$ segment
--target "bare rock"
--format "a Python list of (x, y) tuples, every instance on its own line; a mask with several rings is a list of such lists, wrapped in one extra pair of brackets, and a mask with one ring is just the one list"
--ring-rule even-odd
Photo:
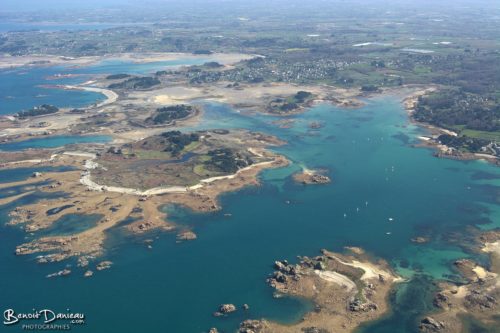
[(327, 329), (315, 327), (316, 326), (311, 326), (313, 327), (308, 327), (302, 328), (302, 331), (305, 333), (331, 333)]
[(108, 269), (111, 267), (112, 263), (111, 261), (102, 261), (104, 262), (100, 262), (96, 267), (97, 270), (99, 271), (103, 270)]
[(378, 309), (378, 308), (377, 304), (371, 302), (363, 303), (363, 302), (360, 298), (355, 298), (354, 300), (349, 303), (349, 310), (353, 312), (363, 312), (374, 311)]
[(288, 262), (285, 260), (281, 261), (275, 261), (275, 263), (274, 265), (276, 269), (280, 271), (284, 271), (288, 265)]
[(289, 264), (287, 260), (282, 260), (284, 261), (275, 261), (275, 267), (277, 270), (277, 272), (280, 272), (287, 275), (296, 275), (297, 271), (297, 269), (295, 265), (293, 265)]
[(50, 274), (49, 274), (45, 277), (50, 278), (60, 276), (66, 276), (70, 274), (71, 272), (71, 270), (67, 269), (63, 269), (63, 270)]
[(434, 306), (435, 306), (442, 309), (445, 308), (447, 308), (449, 305), (449, 297), (444, 294), (445, 293), (440, 292), (436, 294), (433, 301)]
[(482, 309), (490, 309), (494, 308), (497, 304), (497, 302), (496, 298), (484, 292), (476, 291), (478, 290), (473, 290), (472, 292), (465, 297), (465, 303), (466, 307), (476, 307)]
[(193, 232), (188, 230), (187, 231), (183, 231), (178, 234), (177, 235), (177, 240), (180, 241), (186, 241), (193, 240), (197, 239), (197, 235)]
[(78, 261), (77, 266), (80, 267), (87, 267), (89, 263), (89, 261), (87, 257), (83, 256), (82, 256), (78, 258)]
[(331, 182), (331, 180), (329, 177), (313, 171), (309, 171), (305, 172), (304, 170), (304, 172), (297, 174), (294, 175), (293, 178), (296, 182), (304, 184), (304, 185), (309, 184), (326, 184)]
[(264, 321), (260, 320), (244, 320), (240, 325), (240, 329), (239, 327), (238, 333), (257, 333), (262, 332), (262, 331), (266, 326)]
[(219, 306), (219, 310), (213, 314), (214, 316), (219, 317), (236, 311), (237, 310), (235, 305), (233, 304), (222, 304)]
[(219, 310), (220, 312), (225, 314), (230, 313), (236, 311), (236, 308), (234, 304), (222, 304), (219, 308)]
[(276, 271), (273, 276), (273, 277), (277, 282), (281, 283), (285, 283), (287, 280), (287, 276), (281, 272), (280, 271)]
[(425, 318), (421, 320), (419, 327), (420, 331), (423, 332), (436, 332), (441, 330), (445, 328), (445, 324), (442, 322), (438, 321), (431, 317), (425, 317)]

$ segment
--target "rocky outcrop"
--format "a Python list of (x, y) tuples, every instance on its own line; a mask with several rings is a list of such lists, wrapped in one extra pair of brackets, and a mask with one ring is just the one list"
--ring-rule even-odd
[(490, 295), (486, 292), (483, 292), (479, 290), (472, 290), (470, 294), (465, 297), (465, 306), (470, 308), (491, 309), (495, 308), (498, 302), (494, 296)]
[(436, 320), (434, 318), (430, 317), (426, 317), (422, 319), (420, 323), (419, 328), (421, 332), (437, 332), (445, 328), (446, 327), (444, 323)]
[(361, 312), (374, 311), (378, 309), (378, 305), (372, 302), (365, 302), (358, 298), (354, 298), (349, 304), (349, 310), (353, 312)]
[(448, 296), (446, 294), (442, 292), (438, 292), (435, 296), (433, 300), (433, 305), (438, 308), (444, 309), (450, 307), (450, 300)]
[(86, 256), (82, 256), (78, 258), (77, 262), (77, 266), (80, 267), (87, 267), (89, 265), (89, 261), (87, 257)]
[(275, 261), (275, 268), (278, 269), (276, 270), (285, 274), (291, 275), (295, 275), (297, 272), (297, 267), (294, 265), (290, 265), (287, 260), (282, 260), (284, 261)]
[(263, 320), (246, 320), (240, 324), (240, 329), (239, 327), (238, 333), (258, 333), (263, 332), (263, 330), (267, 328), (267, 323)]
[(177, 241), (188, 241), (197, 239), (197, 235), (193, 232), (188, 230), (187, 231), (183, 231), (178, 234), (177, 235)]
[(460, 272), (460, 274), (468, 280), (473, 281), (477, 279), (477, 276), (473, 269), (478, 265), (475, 262), (469, 259), (459, 259), (461, 260), (456, 260), (454, 263), (455, 268)]
[(284, 260), (274, 262), (275, 271), (266, 281), (276, 290), (274, 297), (280, 297), (286, 295), (310, 299), (314, 304), (314, 309), (303, 317), (302, 321), (292, 325), (283, 325), (271, 321), (259, 320), (246, 321), (241, 324), (239, 333), (254, 333), (291, 332), (295, 333), (314, 332), (323, 333), (332, 332), (351, 332), (362, 323), (380, 318), (387, 310), (387, 296), (397, 278), (387, 269), (388, 264), (382, 261), (372, 262), (364, 252), (354, 248), (346, 248), (352, 255), (334, 253), (326, 250), (322, 250), (322, 255), (314, 257), (298, 257), (299, 261), (296, 265)]
[(108, 269), (111, 267), (112, 263), (111, 261), (103, 261), (99, 263), (96, 267), (97, 270), (99, 271), (103, 270)]
[(332, 333), (332, 332), (326, 329), (313, 326), (309, 327), (304, 327), (302, 331), (305, 333)]
[(71, 270), (67, 269), (63, 269), (63, 270), (50, 274), (49, 274), (45, 277), (50, 278), (60, 276), (66, 276), (70, 274), (71, 274)]
[(305, 171), (301, 173), (299, 173), (294, 175), (293, 178), (297, 183), (300, 183), (305, 185), (312, 184), (326, 184), (331, 182), (331, 179), (327, 176), (314, 171)]
[(278, 290), (282, 289), (284, 284), (288, 283), (288, 279), (292, 279), (297, 278), (297, 274), (300, 269), (299, 265), (293, 265), (289, 264), (287, 260), (281, 261), (275, 261), (274, 266), (276, 270), (272, 275), (267, 281), (272, 287)]
[(222, 304), (219, 306), (219, 310), (213, 314), (213, 315), (217, 317), (226, 315), (230, 313), (234, 312), (237, 310), (235, 305), (233, 304)]

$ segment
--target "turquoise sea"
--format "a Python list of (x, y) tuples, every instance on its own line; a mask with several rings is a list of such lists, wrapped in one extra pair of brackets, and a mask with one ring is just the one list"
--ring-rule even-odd
[[(307, 301), (289, 298), (274, 299), (265, 279), (273, 270), (273, 262), (278, 259), (296, 260), (297, 255), (315, 256), (321, 248), (342, 252), (344, 246), (358, 246), (389, 261), (408, 281), (399, 285), (391, 297), (392, 313), (378, 322), (367, 324), (360, 332), (415, 332), (420, 315), (432, 310), (431, 296), (436, 279), (459, 280), (452, 264), (455, 259), (471, 257), (487, 266), (487, 258), (466, 252), (462, 246), (468, 236), (467, 227), (475, 225), (487, 228), (500, 226), (498, 211), (500, 176), (498, 168), (481, 161), (467, 162), (434, 158), (432, 150), (412, 147), (423, 130), (410, 124), (401, 103), (402, 96), (393, 95), (367, 99), (364, 107), (354, 110), (342, 109), (326, 104), (316, 106), (302, 115), (293, 116), (295, 123), (292, 128), (282, 129), (272, 123), (276, 117), (239, 112), (223, 104), (206, 103), (203, 122), (190, 129), (217, 128), (244, 128), (276, 135), (289, 143), (274, 150), (287, 156), (293, 163), (285, 168), (264, 171), (261, 175), (262, 185), (222, 195), (222, 211), (210, 214), (197, 214), (178, 207), (165, 207), (177, 223), (191, 226), (198, 236), (198, 240), (177, 244), (173, 234), (158, 234), (145, 236), (155, 240), (152, 249), (148, 249), (141, 238), (128, 236), (120, 226), (109, 232), (107, 259), (114, 261), (113, 267), (88, 278), (71, 262), (37, 266), (33, 257), (16, 257), (12, 251), (26, 237), (18, 228), (0, 227), (0, 307), (26, 311), (48, 307), (63, 312), (66, 308), (86, 314), (86, 325), (71, 328), (79, 332), (111, 333), (160, 332), (206, 332), (212, 326), (224, 332), (233, 332), (240, 321), (249, 318), (266, 318), (290, 323), (298, 320), (312, 307)], [(302, 167), (327, 169), (333, 183), (321, 186), (295, 185), (290, 176)], [(250, 304), (249, 312), (239, 311), (225, 318), (216, 318), (211, 315), (221, 303)], [(43, 195), (35, 194), (0, 208), (2, 225), (8, 220), (7, 215), (16, 205), (40, 199)], [(29, 177), (35, 169), (0, 170), (0, 179)], [(46, 279), (46, 275), (62, 269), (68, 264), (73, 266), (73, 274), (65, 278)], [(409, 239), (421, 235), (432, 237), (428, 244), (414, 245)], [(325, 125), (316, 131), (307, 127), (312, 121), (320, 121)]]

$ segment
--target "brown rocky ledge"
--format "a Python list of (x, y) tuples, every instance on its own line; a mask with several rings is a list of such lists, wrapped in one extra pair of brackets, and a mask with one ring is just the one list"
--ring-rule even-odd
[(322, 255), (313, 258), (301, 257), (299, 264), (291, 264), (286, 261), (277, 261), (275, 265), (276, 271), (267, 281), (276, 291), (276, 296), (283, 294), (312, 300), (315, 305), (314, 311), (306, 314), (300, 322), (290, 325), (286, 325), (264, 320), (247, 320), (240, 324), (239, 333), (246, 333), (252, 332), (256, 333), (331, 332), (351, 332), (363, 322), (374, 320), (379, 318), (388, 311), (387, 297), (394, 284), (400, 279), (392, 273), (387, 263), (383, 261), (375, 263), (369, 260), (360, 248), (349, 249), (349, 255), (336, 254), (322, 249)]
[(296, 181), (295, 182), (307, 185), (310, 184), (323, 184), (330, 183), (331, 179), (327, 176), (326, 176), (320, 173), (324, 171), (313, 170), (309, 170), (307, 169), (303, 171), (304, 172), (294, 174), (292, 178)]
[(177, 241), (188, 241), (197, 239), (197, 235), (193, 232), (189, 230), (184, 230), (177, 234), (176, 239), (177, 237)]

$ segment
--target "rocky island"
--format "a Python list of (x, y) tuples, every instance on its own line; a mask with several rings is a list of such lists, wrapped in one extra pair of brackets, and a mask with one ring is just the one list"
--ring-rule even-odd
[(258, 333), (301, 332), (353, 332), (361, 323), (382, 317), (388, 310), (387, 298), (395, 283), (402, 280), (390, 270), (387, 263), (380, 261), (375, 263), (368, 259), (364, 251), (358, 248), (347, 248), (347, 254), (340, 254), (322, 250), (321, 255), (312, 258), (304, 257), (299, 257), (299, 263), (292, 264), (285, 260), (275, 262), (275, 272), (267, 281), (275, 290), (275, 296), (284, 295), (305, 298), (314, 302), (314, 311), (309, 313), (298, 323), (290, 325), (284, 325), (266, 320), (248, 320), (241, 323), (239, 332), (244, 333), (252, 331)]
[(322, 173), (326, 172), (323, 170), (313, 170), (305, 169), (300, 173), (295, 173), (293, 176), (294, 181), (305, 185), (312, 184), (326, 184), (331, 182), (331, 179), (327, 176), (323, 174)]
[[(26, 232), (36, 233), (48, 228), (65, 214), (84, 213), (92, 212), (103, 216), (95, 226), (81, 232), (64, 236), (41, 237), (20, 245), (16, 249), (16, 255), (39, 253), (38, 262), (56, 262), (72, 257), (88, 260), (102, 255), (106, 231), (128, 217), (134, 217), (136, 221), (127, 225), (128, 230), (138, 233), (154, 230), (172, 231), (176, 228), (158, 208), (166, 204), (180, 204), (196, 211), (208, 212), (219, 209), (217, 197), (222, 193), (258, 183), (256, 176), (262, 169), (280, 167), (288, 163), (285, 157), (266, 151), (265, 146), (283, 144), (280, 140), (268, 135), (242, 131), (213, 130), (186, 134), (176, 131), (171, 131), (136, 142), (94, 153), (66, 152), (55, 154), (49, 161), (38, 161), (39, 164), (72, 166), (71, 171), (39, 174), (35, 177), (14, 183), (4, 183), (1, 187), (28, 186), (47, 193), (67, 192), (68, 196), (42, 200), (36, 203), (17, 207), (10, 213), (12, 225), (22, 225)], [(195, 233), (184, 231), (178, 235), (178, 240), (191, 240), (196, 238)], [(18, 166), (17, 162), (4, 167)]]

